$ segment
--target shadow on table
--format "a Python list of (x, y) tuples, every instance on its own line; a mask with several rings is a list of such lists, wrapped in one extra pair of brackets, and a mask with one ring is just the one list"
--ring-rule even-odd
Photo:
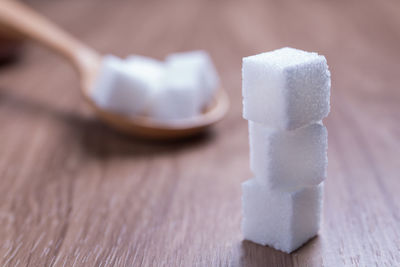
[(10, 92), (5, 91), (0, 89), (0, 107), (9, 111), (10, 116), (22, 114), (31, 120), (45, 118), (54, 121), (55, 128), (66, 128), (67, 134), (66, 145), (75, 145), (77, 141), (79, 146), (87, 153), (96, 157), (109, 157), (114, 155), (123, 156), (142, 156), (166, 153), (171, 153), (178, 152), (184, 149), (198, 147), (214, 139), (215, 135), (212, 130), (203, 132), (196, 136), (190, 137), (183, 139), (168, 141), (155, 141), (138, 138), (122, 134), (104, 124), (94, 116), (86, 116), (82, 114), (64, 111), (48, 104), (37, 102), (37, 101), (19, 96)]
[[(300, 264), (304, 263), (304, 259), (309, 259), (311, 260), (307, 260), (307, 266), (321, 266), (318, 264), (313, 264), (313, 260), (310, 258), (313, 257), (315, 249), (315, 245), (318, 241), (318, 237), (315, 237), (298, 249), (289, 254), (279, 251), (267, 246), (262, 246), (246, 240), (242, 241), (240, 249), (241, 249), (240, 257), (239, 266), (296, 266)], [(298, 257), (302, 257), (297, 262), (296, 258)]]

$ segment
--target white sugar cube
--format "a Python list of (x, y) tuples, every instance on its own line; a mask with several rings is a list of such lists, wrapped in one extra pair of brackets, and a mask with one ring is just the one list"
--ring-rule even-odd
[(242, 199), (243, 210), (242, 231), (245, 239), (249, 240), (262, 245), (267, 245), (279, 250), (289, 253), (297, 249), (307, 241), (316, 235), (319, 229), (322, 206), (323, 190), (323, 182), (319, 185), (303, 189), (292, 193), (273, 190), (266, 186), (258, 183), (254, 178), (242, 183), (243, 194)]
[(312, 122), (316, 122), (321, 120), (328, 115), (330, 108), (330, 74), (325, 57), (315, 53), (311, 53), (291, 48), (284, 48), (273, 51), (243, 58), (242, 78), (243, 110), (243, 115), (245, 119), (261, 123), (272, 128), (288, 130), (292, 130)]
[(185, 119), (193, 117), (201, 113), (202, 106), (201, 93), (199, 90), (199, 86), (201, 77), (190, 69), (185, 69), (184, 65), (166, 64), (165, 76), (163, 80), (162, 88), (155, 93), (151, 100), (151, 108), (148, 114), (155, 119), (164, 121)]
[(153, 87), (160, 87), (163, 79), (165, 75), (165, 63), (161, 61), (151, 58), (138, 55), (131, 55), (125, 60), (127, 68), (132, 72), (142, 77), (148, 81), (148, 82), (153, 84)]
[(302, 187), (316, 185), (320, 183), (326, 178), (327, 158), (327, 128), (320, 123), (314, 123), (291, 131), (279, 130), (267, 127), (258, 123), (249, 121), (250, 159), (250, 167), (258, 180), (262, 183), (266, 183), (272, 188), (277, 188), (284, 191), (294, 191)]
[[(151, 82), (148, 74), (140, 70), (141, 66), (132, 67), (132, 65), (114, 56), (104, 56), (99, 74), (99, 76), (91, 91), (91, 96), (97, 105), (103, 108), (120, 113), (133, 114), (137, 114), (143, 112), (148, 104), (154, 89), (154, 84)], [(134, 63), (137, 65), (144, 65)]]
[(200, 103), (202, 107), (206, 106), (212, 99), (217, 89), (219, 84), (219, 80), (217, 72), (210, 57), (207, 52), (199, 50), (201, 51), (196, 51), (177, 53), (171, 54), (167, 56), (166, 61), (167, 64), (172, 65), (179, 68), (182, 76), (187, 75), (194, 75), (199, 76), (198, 81), (199, 82), (198, 86), (200, 91), (200, 95), (201, 101)]
[(128, 57), (125, 61), (113, 56), (105, 56), (99, 73), (99, 77), (91, 91), (91, 96), (98, 106), (116, 112), (134, 115), (140, 114), (149, 116), (159, 120), (172, 120), (187, 119), (199, 115), (204, 107), (209, 103), (218, 85), (218, 77), (211, 60), (206, 52), (201, 51), (171, 54), (165, 63), (151, 58), (136, 55)]

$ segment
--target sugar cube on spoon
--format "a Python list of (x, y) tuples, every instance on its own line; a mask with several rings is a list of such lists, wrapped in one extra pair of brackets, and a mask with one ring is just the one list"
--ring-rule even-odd
[(147, 73), (135, 71), (132, 71), (129, 65), (125, 61), (114, 56), (108, 55), (103, 58), (100, 70), (99, 75), (91, 91), (91, 96), (98, 106), (116, 112), (128, 114), (137, 114), (143, 112), (147, 104), (154, 89), (152, 88), (153, 84), (151, 83)]
[(160, 121), (171, 121), (192, 118), (200, 114), (205, 107), (210, 103), (219, 85), (218, 75), (208, 54), (203, 51), (194, 51), (192, 52), (176, 53), (168, 56), (165, 61), (159, 61), (151, 58), (135, 55), (124, 60), (111, 56), (104, 57), (99, 77), (92, 91), (92, 97), (96, 104), (104, 108), (129, 115), (144, 115)]

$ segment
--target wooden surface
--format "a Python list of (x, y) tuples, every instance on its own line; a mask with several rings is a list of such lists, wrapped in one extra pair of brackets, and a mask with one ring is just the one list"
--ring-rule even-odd
[[(0, 69), (0, 266), (352, 266), (400, 266), (400, 74), (400, 3), (394, 0), (380, 1), (292, 1), (206, 1), (202, 2), (61, 0), (57, 1), (29, 1), (34, 8), (101, 52), (124, 56), (133, 53), (162, 58), (169, 52), (202, 48), (208, 50), (213, 57), (232, 102), (230, 114), (208, 134), (199, 138), (173, 143), (152, 143), (125, 137), (109, 129), (95, 119), (80, 97), (78, 80), (70, 66), (44, 49), (29, 44), (21, 61)], [(244, 241), (240, 231), (241, 207), (241, 182), (249, 178), (247, 125), (241, 117), (241, 57), (281, 47), (290, 46), (322, 53), (327, 57), (332, 73), (332, 112), (325, 122), (329, 131), (329, 163), (324, 202), (323, 223), (319, 236), (290, 255)]]

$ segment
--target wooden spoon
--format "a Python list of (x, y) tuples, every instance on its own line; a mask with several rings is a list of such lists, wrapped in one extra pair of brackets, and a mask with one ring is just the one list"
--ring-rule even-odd
[(81, 90), (86, 101), (95, 111), (98, 116), (110, 126), (125, 133), (148, 138), (159, 139), (171, 139), (185, 137), (196, 134), (200, 132), (219, 121), (224, 117), (229, 107), (229, 100), (224, 90), (220, 89), (216, 95), (212, 104), (205, 108), (202, 114), (192, 118), (179, 120), (168, 122), (161, 122), (146, 116), (135, 116), (125, 115), (109, 111), (97, 106), (90, 96), (90, 91), (97, 78), (102, 59), (101, 55), (91, 48), (76, 39), (37, 13), (26, 6), (18, 2), (10, 0), (0, 0), (0, 25), (6, 26), (31, 39), (36, 41), (45, 46), (62, 55), (71, 62), (80, 75), (81, 81)]

